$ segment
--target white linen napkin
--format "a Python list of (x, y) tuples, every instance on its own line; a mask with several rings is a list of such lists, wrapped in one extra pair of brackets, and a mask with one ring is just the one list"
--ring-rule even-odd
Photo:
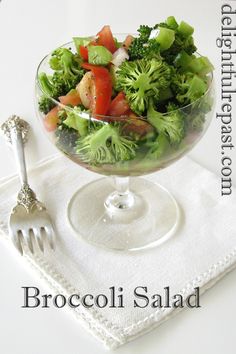
[[(83, 295), (89, 293), (94, 295), (102, 293), (110, 295), (109, 287), (123, 288), (125, 308), (85, 308), (81, 306), (71, 310), (83, 325), (110, 348), (115, 348), (149, 331), (180, 310), (172, 308), (133, 308), (133, 290), (138, 286), (147, 287), (149, 296), (157, 293), (164, 295), (164, 287), (170, 287), (171, 294), (182, 294), (184, 298), (193, 293), (194, 287), (200, 287), (202, 293), (236, 265), (236, 209), (235, 190), (231, 197), (220, 197), (220, 179), (188, 158), (184, 158), (167, 169), (145, 177), (149, 180), (160, 183), (175, 195), (182, 211), (182, 222), (176, 234), (166, 242), (155, 248), (131, 253), (110, 251), (98, 248), (84, 242), (75, 234), (67, 223), (66, 212), (68, 201), (75, 191), (83, 185), (93, 180), (99, 176), (78, 166), (62, 156), (57, 156), (36, 164), (38, 165), (30, 171), (30, 184), (36, 192), (38, 199), (45, 203), (55, 223), (57, 234), (57, 247), (55, 252), (46, 252), (44, 256), (38, 253), (33, 257), (28, 253), (24, 257), (51, 288), (51, 293), (69, 295), (76, 293)], [(19, 189), (19, 182), (16, 176), (2, 180), (0, 186), (0, 227), (2, 238), (7, 240), (7, 220)]]

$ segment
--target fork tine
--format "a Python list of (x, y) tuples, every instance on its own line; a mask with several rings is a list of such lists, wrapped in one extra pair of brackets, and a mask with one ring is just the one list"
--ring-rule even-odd
[(54, 230), (52, 226), (52, 225), (49, 224), (44, 227), (44, 228), (46, 232), (47, 238), (47, 239), (52, 250), (56, 249), (55, 248), (55, 244), (54, 239), (55, 239), (54, 234), (55, 236)]
[(52, 225), (48, 223), (46, 224), (40, 228), (41, 240), (44, 242), (42, 243), (47, 242), (53, 251), (55, 249), (54, 242), (54, 230)]
[(34, 252), (31, 236), (30, 229), (28, 230), (21, 230), (22, 234), (24, 238), (31, 253), (34, 254)]
[(44, 252), (44, 248), (42, 235), (41, 230), (35, 227), (33, 227), (33, 232), (36, 239), (38, 245), (41, 251)]
[(20, 231), (14, 232), (11, 231), (10, 233), (11, 239), (15, 247), (20, 254), (23, 255), (23, 248), (21, 242), (21, 236), (19, 232)]

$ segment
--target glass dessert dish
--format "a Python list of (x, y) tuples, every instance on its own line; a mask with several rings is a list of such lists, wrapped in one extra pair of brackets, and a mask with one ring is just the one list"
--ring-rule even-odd
[[(119, 250), (138, 250), (158, 245), (173, 235), (180, 220), (180, 211), (174, 196), (170, 194), (166, 188), (140, 177), (160, 170), (167, 167), (182, 157), (194, 147), (205, 133), (210, 123), (212, 116), (214, 99), (213, 76), (211, 72), (208, 76), (208, 88), (204, 95), (193, 103), (167, 113), (159, 114), (158, 119), (167, 121), (172, 116), (181, 115), (185, 121), (184, 132), (184, 137), (179, 144), (168, 144), (164, 137), (158, 139), (154, 132), (154, 128), (151, 123), (152, 117), (147, 122), (147, 117), (124, 117), (107, 116), (78, 111), (74, 108), (63, 104), (58, 100), (51, 98), (52, 103), (63, 120), (63, 115), (72, 115), (74, 120), (78, 119), (82, 128), (86, 130), (86, 135), (82, 140), (78, 138), (78, 133), (73, 129), (65, 129), (61, 126), (51, 133), (45, 129), (45, 124), (42, 125), (50, 140), (70, 159), (82, 167), (105, 176), (85, 185), (74, 194), (68, 205), (68, 220), (77, 235), (94, 245)], [(39, 82), (39, 75), (43, 72), (50, 75), (51, 70), (49, 64), (50, 54), (41, 61), (38, 68), (36, 78), (36, 108), (39, 119), (43, 124), (45, 116), (38, 108), (38, 102), (45, 93)], [(68, 43), (61, 47), (70, 48), (74, 47), (73, 43)]]

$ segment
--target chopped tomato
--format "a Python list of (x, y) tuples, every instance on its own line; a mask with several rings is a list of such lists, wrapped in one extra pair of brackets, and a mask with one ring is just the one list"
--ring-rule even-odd
[(59, 99), (60, 102), (65, 105), (69, 105), (76, 106), (81, 103), (81, 99), (79, 94), (77, 90), (72, 90), (64, 96), (60, 96)]
[(109, 71), (105, 68), (101, 66), (98, 66), (86, 63), (82, 63), (82, 67), (88, 70), (91, 70), (94, 76), (95, 88), (95, 97), (93, 97), (91, 104), (91, 108), (93, 113), (95, 114), (102, 115), (106, 115), (108, 111), (110, 104), (111, 100), (112, 88), (112, 82), (111, 77)]
[(88, 61), (88, 48), (84, 46), (81, 45), (79, 48), (79, 51), (81, 56), (83, 60)]
[(112, 101), (109, 108), (108, 113), (108, 115), (114, 116), (116, 117), (121, 116), (126, 114), (130, 109), (129, 105), (123, 92), (120, 92)]
[(50, 110), (45, 117), (43, 122), (44, 122), (45, 129), (49, 132), (50, 132), (54, 131), (57, 127), (58, 121), (59, 120), (58, 115), (58, 111), (59, 107), (57, 106)]
[(123, 47), (126, 49), (128, 49), (130, 46), (134, 38), (132, 35), (127, 35), (123, 43)]
[(113, 37), (110, 27), (111, 26), (105, 25), (99, 33), (98, 31), (97, 37), (98, 35), (97, 44), (100, 45), (101, 45), (105, 47), (112, 53), (114, 53), (117, 49), (114, 38)]

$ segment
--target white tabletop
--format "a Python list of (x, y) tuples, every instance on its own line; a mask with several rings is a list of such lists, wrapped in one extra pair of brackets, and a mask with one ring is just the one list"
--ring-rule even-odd
[[(95, 33), (105, 24), (110, 24), (114, 32), (134, 32), (140, 24), (154, 24), (170, 15), (174, 15), (191, 23), (196, 29), (195, 37), (200, 52), (209, 56), (218, 69), (220, 64), (220, 53), (215, 44), (215, 39), (220, 33), (220, 0), (212, 1), (168, 0), (164, 1), (146, 0), (142, 2), (131, 0), (110, 1), (106, 0), (95, 1), (57, 0), (1, 0), (0, 5), (0, 96), (1, 100), (0, 123), (14, 113), (22, 116), (31, 123), (33, 131), (30, 142), (27, 146), (27, 157), (28, 165), (32, 165), (40, 159), (57, 152), (45, 137), (36, 119), (34, 109), (34, 77), (37, 65), (42, 57), (52, 49), (69, 40), (73, 36)], [(23, 297), (22, 286), (38, 286), (43, 293), (49, 290), (44, 288), (39, 279), (34, 278), (13, 248), (0, 243), (0, 352), (6, 354), (29, 354), (104, 353), (105, 351), (91, 335), (84, 331), (67, 312), (59, 309), (37, 309), (27, 310), (21, 308)], [(236, 307), (235, 303), (236, 285), (236, 270), (223, 279), (203, 296), (201, 309), (184, 311), (154, 331), (116, 351), (121, 354), (136, 353), (170, 353), (193, 354), (201, 352), (219, 354), (223, 352), (230, 354), (235, 353), (235, 325)], [(214, 118), (206, 135), (190, 154), (193, 159), (217, 174), (220, 174), (220, 122)], [(0, 178), (16, 171), (14, 160), (4, 141), (0, 139)]]

